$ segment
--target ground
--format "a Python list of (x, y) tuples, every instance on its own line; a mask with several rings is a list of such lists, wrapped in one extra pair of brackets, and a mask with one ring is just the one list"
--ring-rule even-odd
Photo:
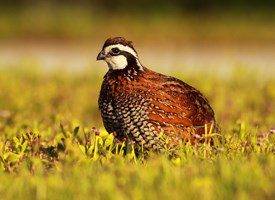
[[(249, 65), (235, 63), (223, 70), (213, 67), (209, 62), (205, 62), (205, 68), (191, 69), (185, 65), (177, 64), (178, 68), (166, 70), (163, 67), (160, 71), (173, 75), (196, 87), (207, 96), (215, 111), (217, 120), (220, 125), (222, 132), (221, 137), (211, 133), (208, 137), (219, 137), (213, 147), (208, 143), (192, 145), (183, 143), (174, 155), (170, 149), (164, 155), (151, 155), (147, 158), (140, 152), (132, 151), (132, 145), (122, 141), (116, 141), (112, 134), (108, 135), (103, 127), (97, 105), (97, 98), (105, 68), (103, 62), (83, 69), (77, 73), (59, 68), (49, 70), (44, 70), (40, 63), (31, 59), (27, 60), (18, 60), (8, 64), (0, 69), (0, 177), (1, 181), (0, 190), (0, 196), (4, 199), (82, 199), (86, 198), (101, 199), (187, 199), (273, 199), (275, 195), (274, 190), (274, 171), (275, 167), (274, 154), (274, 132), (275, 118), (274, 114), (275, 82), (270, 73), (273, 69), (269, 68), (253, 67)], [(155, 65), (154, 70), (159, 69)]]

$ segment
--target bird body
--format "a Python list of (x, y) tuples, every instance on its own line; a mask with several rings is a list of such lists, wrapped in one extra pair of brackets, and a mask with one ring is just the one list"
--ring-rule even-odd
[(189, 141), (194, 142), (197, 136), (202, 136), (205, 132), (205, 123), (208, 127), (215, 122), (214, 113), (206, 98), (197, 90), (189, 85), (178, 79), (155, 72), (141, 65), (136, 52), (131, 42), (119, 37), (120, 38), (111, 38), (106, 41), (101, 52), (98, 56), (98, 59), (103, 59), (107, 62), (110, 69), (104, 77), (99, 98), (99, 107), (105, 128), (110, 133), (116, 132), (118, 138), (127, 138), (133, 140), (148, 150), (159, 150), (164, 148), (167, 143), (163, 138), (168, 138), (169, 144), (176, 145), (181, 141)]

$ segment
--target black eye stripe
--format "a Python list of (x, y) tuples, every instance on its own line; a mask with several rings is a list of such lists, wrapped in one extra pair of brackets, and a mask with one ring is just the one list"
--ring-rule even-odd
[(121, 54), (116, 54), (112, 52), (109, 52), (109, 55), (113, 56), (117, 56)]

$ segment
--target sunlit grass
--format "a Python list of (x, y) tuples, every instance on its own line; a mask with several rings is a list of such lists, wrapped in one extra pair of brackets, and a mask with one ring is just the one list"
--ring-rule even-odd
[[(208, 142), (192, 145), (188, 142), (180, 145), (178, 149), (168, 150), (162, 154), (146, 154), (132, 142), (126, 140), (120, 141), (116, 140), (113, 134), (108, 134), (103, 127), (97, 105), (97, 99), (103, 74), (92, 72), (76, 74), (52, 72), (45, 73), (32, 69), (28, 70), (20, 69), (12, 70), (2, 69), (0, 73), (0, 165), (0, 196), (4, 199), (26, 198), (49, 199), (81, 199), (85, 198), (102, 199), (181, 199), (185, 198), (194, 199), (265, 199), (274, 197), (274, 132), (275, 118), (274, 114), (275, 82), (271, 79), (263, 79), (254, 72), (237, 69), (233, 75), (225, 80), (217, 75), (195, 73), (175, 74), (180, 78), (200, 89), (209, 99), (214, 109), (222, 131), (220, 138), (211, 146)], [(216, 137), (215, 133), (211, 133), (208, 137)]]

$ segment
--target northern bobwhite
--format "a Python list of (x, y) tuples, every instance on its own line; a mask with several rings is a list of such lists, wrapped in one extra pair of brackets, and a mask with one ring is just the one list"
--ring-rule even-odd
[(212, 123), (215, 127), (215, 120), (214, 113), (206, 98), (197, 90), (191, 86), (178, 79), (155, 72), (143, 66), (139, 60), (138, 55), (132, 43), (121, 37), (115, 37), (106, 40), (101, 51), (97, 56), (97, 60), (104, 60), (108, 64), (109, 70), (104, 77), (99, 98), (99, 107), (105, 128), (110, 133), (116, 132), (116, 137), (131, 139), (148, 150), (162, 150), (167, 143), (168, 138), (168, 144), (177, 145), (180, 140), (193, 142), (205, 134), (205, 123), (209, 129)]

